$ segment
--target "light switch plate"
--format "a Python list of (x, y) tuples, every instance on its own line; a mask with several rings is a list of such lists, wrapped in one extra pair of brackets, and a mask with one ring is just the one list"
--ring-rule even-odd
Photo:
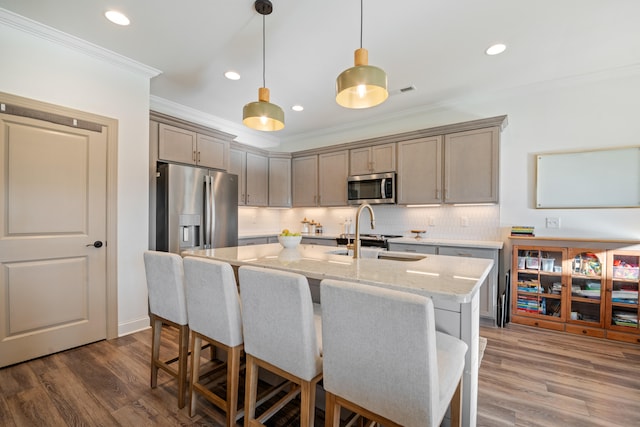
[(558, 217), (546, 217), (546, 228), (560, 228), (560, 218)]

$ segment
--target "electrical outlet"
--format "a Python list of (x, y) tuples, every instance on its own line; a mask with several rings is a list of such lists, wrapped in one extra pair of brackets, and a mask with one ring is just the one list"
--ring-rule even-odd
[(546, 228), (560, 228), (560, 218), (558, 217), (547, 217), (546, 220)]
[(469, 225), (469, 218), (465, 216), (466, 217), (461, 217), (461, 226), (464, 227), (468, 227)]
[(435, 218), (433, 217), (429, 217), (429, 218), (428, 222), (429, 226), (433, 226), (437, 225), (435, 223)]

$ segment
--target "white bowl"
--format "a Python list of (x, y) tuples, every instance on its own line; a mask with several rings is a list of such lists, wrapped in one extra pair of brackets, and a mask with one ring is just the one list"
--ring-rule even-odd
[(294, 248), (298, 246), (301, 241), (302, 237), (303, 236), (278, 236), (278, 240), (281, 245), (285, 248)]

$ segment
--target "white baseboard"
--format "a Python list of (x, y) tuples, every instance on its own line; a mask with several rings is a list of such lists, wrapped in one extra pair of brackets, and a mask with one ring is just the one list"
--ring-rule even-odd
[(141, 318), (129, 321), (124, 323), (120, 323), (118, 326), (118, 336), (121, 337), (127, 335), (146, 329), (150, 328), (150, 320), (148, 316), (145, 316)]

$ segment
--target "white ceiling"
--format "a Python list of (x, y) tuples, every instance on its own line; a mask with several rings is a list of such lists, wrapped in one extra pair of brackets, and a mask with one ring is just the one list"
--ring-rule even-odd
[[(272, 0), (274, 12), (266, 17), (266, 86), (271, 90), (271, 101), (285, 109), (286, 126), (276, 137), (285, 142), (335, 128), (364, 125), (388, 116), (470, 96), (484, 97), (496, 92), (538, 83), (587, 75), (637, 65), (640, 61), (640, 0), (364, 0), (363, 46), (369, 50), (369, 63), (383, 68), (388, 74), (390, 98), (378, 107), (364, 110), (347, 110), (335, 103), (335, 79), (340, 72), (353, 65), (353, 52), (360, 44), (360, 0)], [(241, 123), (243, 105), (256, 100), (262, 81), (262, 16), (257, 14), (251, 0), (0, 0), (0, 7), (88, 41), (162, 71), (151, 83), (151, 94), (234, 123)], [(129, 27), (118, 27), (102, 17), (107, 8), (122, 11), (132, 20)], [(508, 51), (495, 57), (485, 56), (484, 49), (496, 42), (506, 43)], [(231, 68), (243, 75), (240, 81), (228, 81), (222, 74)], [(298, 113), (289, 110), (293, 104), (302, 104), (306, 110)], [(399, 89), (414, 85), (416, 90), (401, 94)]]

